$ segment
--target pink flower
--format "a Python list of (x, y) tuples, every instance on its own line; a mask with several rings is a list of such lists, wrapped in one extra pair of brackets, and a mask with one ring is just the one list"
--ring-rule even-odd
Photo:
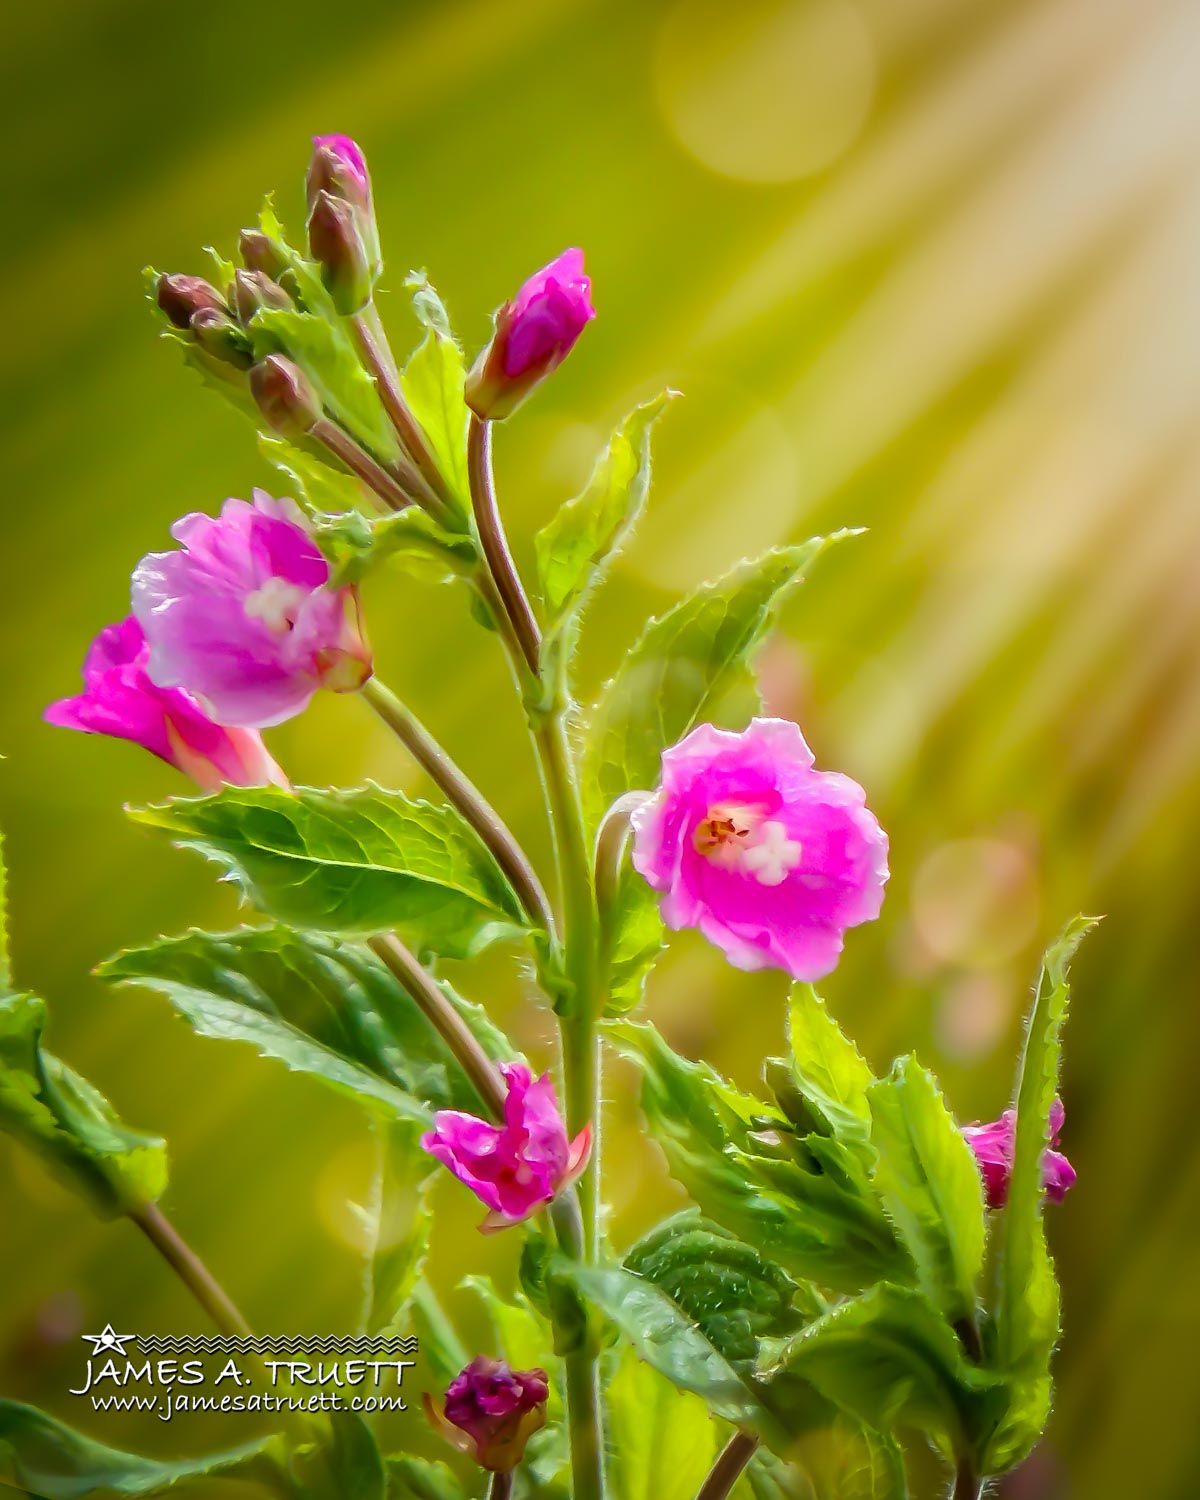
[(421, 1146), (443, 1164), (490, 1209), (480, 1228), (489, 1233), (519, 1223), (550, 1202), (579, 1175), (586, 1163), (591, 1143), (590, 1125), (569, 1142), (549, 1073), (534, 1081), (528, 1068), (519, 1064), (502, 1065), (507, 1088), (504, 1123), (501, 1127), (459, 1111), (439, 1111), (434, 1118), (435, 1129), (422, 1137)]
[(183, 549), (145, 556), (133, 575), (133, 609), (150, 646), (148, 674), (159, 687), (184, 687), (223, 723), (265, 728), (301, 713), (318, 687), (340, 692), (357, 690), (371, 674), (371, 656), (359, 628), (357, 596), (352, 588), (328, 588), (329, 566), (305, 528), (295, 503), (255, 490), (253, 503), (228, 499), (217, 519), (194, 512), (171, 528)]
[(662, 916), (671, 928), (697, 927), (739, 969), (781, 968), (800, 981), (815, 982), (836, 967), (846, 929), (878, 917), (888, 874), (886, 836), (866, 806), (863, 788), (843, 774), (813, 770), (813, 756), (795, 723), (762, 717), (739, 734), (701, 725), (663, 755), (661, 787), (633, 814), (633, 864), (653, 888), (663, 893)]
[(255, 730), (225, 727), (213, 721), (192, 697), (180, 689), (156, 687), (146, 672), (149, 652), (140, 624), (131, 616), (102, 630), (90, 647), (83, 667), (84, 693), (50, 704), (43, 715), (51, 724), (133, 741), (187, 774), (206, 792), (216, 791), (224, 784), (247, 786), (274, 784), (286, 787), (288, 782)]
[(469, 1454), (479, 1465), (492, 1472), (510, 1473), (521, 1461), (528, 1439), (545, 1424), (549, 1386), (545, 1370), (514, 1371), (507, 1363), (479, 1355), (454, 1380), (447, 1390), (443, 1413), (438, 1413), (427, 1396), (424, 1409), (434, 1428), (460, 1451)]
[(481, 354), (467, 379), (466, 400), (475, 412), (488, 420), (508, 417), (543, 379), (567, 357), (585, 326), (596, 315), (590, 299), (591, 282), (584, 272), (583, 251), (572, 247), (527, 280), (513, 300), (505, 304), (497, 314), (492, 342)]
[(313, 145), (316, 152), (326, 151), (342, 170), (350, 174), (364, 195), (370, 195), (370, 180), (365, 155), (358, 143), (348, 135), (340, 133), (330, 133), (313, 137)]
[[(1016, 1115), (1012, 1109), (1004, 1111), (998, 1121), (963, 1127), (962, 1132), (975, 1156), (983, 1178), (987, 1204), (990, 1209), (1002, 1208), (1007, 1201), (1011, 1176), (1015, 1143)], [(1043, 1152), (1041, 1167), (1042, 1185), (1048, 1199), (1060, 1203), (1076, 1179), (1075, 1170), (1065, 1156), (1055, 1150), (1066, 1115), (1061, 1101), (1055, 1098), (1049, 1114), (1050, 1146)]]

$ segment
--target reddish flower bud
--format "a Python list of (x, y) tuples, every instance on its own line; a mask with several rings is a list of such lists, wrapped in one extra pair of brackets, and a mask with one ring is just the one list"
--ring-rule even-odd
[(211, 308), (200, 308), (192, 317), (188, 326), (199, 345), (215, 358), (242, 369), (248, 369), (254, 361), (248, 338), (228, 313)]
[(347, 201), (322, 190), (316, 196), (308, 221), (308, 236), (310, 255), (320, 265), (322, 279), (339, 313), (345, 316), (357, 312), (369, 302), (372, 294), (373, 280), (368, 254), (354, 209)]
[(213, 286), (203, 278), (177, 274), (165, 274), (158, 277), (155, 286), (157, 305), (175, 327), (187, 330), (194, 313), (206, 309), (228, 314), (229, 309), (221, 296)]
[(262, 230), (248, 228), (242, 230), (239, 239), (239, 251), (246, 269), (277, 279), (287, 267), (287, 263), (270, 238)]
[(370, 178), (364, 153), (353, 139), (342, 133), (314, 137), (314, 149), (306, 179), (306, 194), (310, 213), (314, 208), (321, 193), (347, 203), (353, 212), (372, 278), (377, 280), (381, 267), (381, 253), (373, 206)]
[(449, 1442), (490, 1472), (510, 1473), (521, 1461), (529, 1438), (545, 1424), (548, 1382), (545, 1370), (515, 1371), (506, 1363), (480, 1355), (458, 1375), (447, 1390), (443, 1411), (439, 1413), (428, 1396), (424, 1397), (425, 1411), (433, 1427)]
[(496, 315), (494, 336), (489, 346), (480, 354), (466, 381), (466, 403), (482, 418), (496, 420), (509, 416), (543, 380), (564, 360), (595, 311), (590, 300), (591, 284), (584, 272), (583, 252), (578, 249), (568, 249), (527, 281), (513, 300), (505, 304)]
[[(992, 1209), (1002, 1208), (1007, 1203), (1011, 1177), (1015, 1144), (1016, 1113), (1007, 1109), (997, 1121), (963, 1127), (962, 1132), (975, 1156), (983, 1179), (987, 1206)], [(1049, 1146), (1042, 1154), (1041, 1177), (1043, 1190), (1050, 1201), (1060, 1203), (1075, 1181), (1076, 1172), (1066, 1157), (1056, 1150), (1065, 1115), (1061, 1100), (1055, 1098), (1049, 1114)]]
[(243, 324), (247, 324), (260, 308), (289, 309), (295, 306), (285, 290), (263, 272), (239, 270), (235, 274), (235, 285), (234, 296), (238, 315)]
[(320, 398), (309, 380), (294, 362), (281, 355), (273, 354), (251, 368), (249, 378), (250, 391), (269, 426), (283, 435), (293, 436), (307, 432), (323, 414)]

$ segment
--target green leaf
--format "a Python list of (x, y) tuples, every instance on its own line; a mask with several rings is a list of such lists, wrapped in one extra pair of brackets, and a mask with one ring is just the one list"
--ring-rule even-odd
[(386, 1459), (388, 1500), (467, 1500), (467, 1492), (451, 1469), (443, 1462), (432, 1462), (408, 1456), (397, 1456)]
[(789, 998), (788, 1025), (793, 1081), (804, 1102), (808, 1118), (820, 1133), (826, 1134), (860, 1153), (870, 1165), (871, 1113), (867, 1093), (875, 1078), (852, 1042), (844, 1034), (810, 984), (794, 985)]
[(469, 414), (464, 397), (466, 371), (461, 348), (451, 331), (445, 308), (423, 273), (412, 273), (405, 283), (413, 292), (413, 308), (427, 335), (409, 360), (400, 378), (404, 397), (426, 437), (439, 468), (464, 516), (470, 512), (471, 503), (467, 463), (467, 433)]
[(400, 563), (408, 574), (427, 582), (442, 583), (469, 573), (477, 560), (476, 546), (468, 537), (455, 535), (444, 529), (426, 512), (412, 506), (391, 515), (369, 518), (353, 511), (313, 516), (312, 533), (331, 569), (330, 583), (335, 586), (357, 584), (374, 568), (390, 560)]
[(619, 1266), (586, 1266), (559, 1256), (554, 1263), (554, 1275), (574, 1288), (586, 1300), (601, 1310), (642, 1359), (679, 1388), (699, 1395), (713, 1412), (734, 1424), (773, 1429), (771, 1418), (747, 1382), (661, 1289)]
[(519, 935), (527, 929), (520, 904), (491, 855), (456, 812), (370, 785), (357, 791), (230, 787), (209, 798), (182, 798), (130, 812), (135, 821), (167, 831), (178, 846), (194, 848), (226, 870), (249, 900), (274, 919), (303, 928), (338, 935), (367, 934), (395, 928), (411, 948), (448, 957), (468, 958), (498, 940)]
[(431, 1380), (444, 1388), (466, 1365), (471, 1357), (442, 1306), (428, 1279), (423, 1277), (417, 1283), (411, 1299), (412, 1325), (419, 1338), (423, 1363), (427, 1366)]
[(1014, 1406), (989, 1447), (989, 1466), (998, 1473), (1020, 1461), (1036, 1441), (1048, 1417), (1052, 1392), (1050, 1360), (1059, 1335), (1060, 1294), (1044, 1231), (1041, 1157), (1049, 1142), (1049, 1113), (1058, 1089), (1062, 1028), (1070, 1001), (1069, 967), (1077, 948), (1099, 919), (1077, 915), (1067, 926), (1045, 954), (1028, 1021), (1015, 1095), (1017, 1119), (1013, 1161), (1007, 1204), (1000, 1218), (999, 1282), (995, 1314), (995, 1362), (1015, 1378)]
[(932, 1075), (910, 1057), (898, 1060), (889, 1079), (872, 1084), (868, 1094), (873, 1122), (872, 1140), (878, 1154), (875, 1181), (886, 1210), (917, 1267), (919, 1284), (952, 1325), (974, 1316), (985, 1242), (985, 1225), (981, 1178), (974, 1157), (945, 1104)]
[(0, 1400), (0, 1483), (43, 1500), (115, 1500), (119, 1497), (147, 1497), (186, 1490), (190, 1485), (224, 1479), (259, 1483), (278, 1493), (292, 1494), (286, 1475), (286, 1453), (281, 1437), (258, 1439), (229, 1450), (192, 1459), (166, 1460), (151, 1459), (105, 1446), (36, 1409), (14, 1401)]
[(294, 498), (312, 515), (375, 509), (377, 502), (368, 488), (353, 475), (334, 466), (328, 457), (321, 457), (276, 434), (260, 432), (258, 436), (259, 451), (269, 464), (287, 479)]
[(437, 1170), (430, 1156), (420, 1148), (422, 1129), (408, 1121), (374, 1121), (377, 1161), (369, 1198), (359, 1211), (369, 1241), (364, 1270), (361, 1334), (397, 1334), (406, 1330), (408, 1309), (428, 1256), (432, 1220), (429, 1208), (429, 1191)]
[(353, 1496), (355, 1500), (385, 1500), (387, 1481), (384, 1460), (376, 1439), (365, 1418), (355, 1411), (342, 1409), (334, 1411), (329, 1420), (332, 1443), (315, 1450), (315, 1466), (318, 1475), (317, 1492), (341, 1496)]
[(828, 546), (849, 533), (844, 532), (775, 551), (739, 564), (717, 580), (703, 585), (660, 618), (651, 620), (605, 689), (590, 715), (581, 781), (587, 791), (589, 811), (595, 821), (624, 792), (658, 785), (662, 750), (676, 743), (703, 719), (719, 721), (722, 700), (737, 687), (745, 688), (749, 677), (749, 660), (770, 626), (780, 602)]
[(833, 1173), (813, 1155), (809, 1142), (796, 1139), (785, 1116), (773, 1106), (737, 1092), (707, 1065), (678, 1057), (651, 1026), (613, 1021), (606, 1029), (619, 1047), (638, 1062), (643, 1071), (642, 1105), (651, 1134), (663, 1149), (669, 1169), (708, 1217), (801, 1280), (850, 1293), (881, 1279), (908, 1279), (912, 1268), (873, 1194), (863, 1185)]
[(784, 1374), (806, 1380), (831, 1401), (869, 1427), (884, 1433), (899, 1427), (925, 1432), (947, 1453), (971, 1446), (979, 1433), (987, 1430), (1004, 1399), (1002, 1378), (969, 1364), (954, 1333), (924, 1293), (884, 1283), (836, 1307), (778, 1347), (765, 1349), (758, 1370), (768, 1381)]
[[(462, 1069), (398, 980), (366, 947), (278, 926), (213, 934), (196, 930), (113, 956), (97, 968), (98, 977), (110, 984), (138, 984), (161, 992), (200, 1035), (249, 1042), (261, 1052), (336, 1089), (383, 1105), (390, 1112), (424, 1122), (433, 1108), (477, 1109), (478, 1097)], [(495, 1061), (513, 1056), (505, 1038), (482, 1014), (443, 984), (442, 988)]]
[(605, 913), (608, 940), (604, 959), (606, 967), (605, 990), (605, 1015), (616, 1016), (627, 1013), (641, 1003), (649, 975), (665, 947), (665, 929), (659, 911), (659, 896), (627, 862), (621, 870), (612, 904)]
[(617, 428), (583, 492), (563, 505), (534, 539), (539, 589), (544, 609), (547, 644), (566, 637), (566, 654), (580, 613), (639, 518), (644, 507), (650, 483), (650, 429), (674, 393), (668, 391), (635, 408)]
[(29, 994), (10, 994), (0, 999), (0, 1128), (37, 1153), (59, 1178), (88, 1197), (98, 1213), (113, 1218), (133, 1207), (158, 1199), (167, 1183), (166, 1144), (160, 1137), (137, 1132), (122, 1124), (105, 1098), (74, 1071), (40, 1046), (45, 1021), (45, 1002)]
[(606, 1391), (610, 1489), (621, 1500), (693, 1500), (707, 1475), (716, 1451), (716, 1432), (704, 1401), (690, 1392), (682, 1391), (626, 1348)]
[(691, 1210), (664, 1221), (635, 1245), (625, 1256), (626, 1269), (661, 1288), (699, 1329), (718, 1352), (733, 1365), (754, 1363), (762, 1337), (782, 1338), (825, 1310), (823, 1302), (810, 1288), (798, 1286), (781, 1268), (764, 1259), (758, 1249), (740, 1240)]
[[(480, 1298), (489, 1316), (494, 1332), (496, 1355), (517, 1369), (542, 1368), (552, 1372), (557, 1369), (557, 1360), (552, 1347), (552, 1334), (548, 1321), (537, 1313), (526, 1297), (519, 1291), (504, 1298), (487, 1277), (471, 1275), (461, 1283)], [(556, 1419), (561, 1413), (561, 1403), (553, 1381), (547, 1412)]]

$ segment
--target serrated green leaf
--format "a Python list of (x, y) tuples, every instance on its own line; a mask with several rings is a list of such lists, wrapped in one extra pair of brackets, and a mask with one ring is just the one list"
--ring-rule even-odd
[(793, 1078), (816, 1128), (869, 1157), (871, 1119), (868, 1091), (875, 1078), (852, 1042), (846, 1037), (810, 984), (796, 984), (789, 995), (788, 1028)]
[(401, 387), (407, 403), (425, 435), (444, 479), (463, 516), (469, 513), (471, 504), (467, 462), (467, 432), (469, 415), (464, 396), (466, 371), (462, 350), (451, 331), (444, 305), (423, 274), (412, 274), (405, 283), (413, 292), (413, 309), (427, 334), (410, 358), (401, 375)]
[(591, 816), (596, 822), (617, 797), (630, 790), (653, 788), (659, 782), (661, 754), (704, 719), (719, 720), (721, 701), (735, 686), (745, 686), (752, 654), (763, 639), (781, 601), (827, 547), (849, 533), (843, 532), (800, 545), (774, 550), (754, 560), (741, 563), (716, 580), (701, 586), (661, 617), (651, 620), (604, 690), (588, 721), (582, 777)]
[(376, 1120), (374, 1124), (377, 1158), (369, 1199), (362, 1207), (362, 1217), (369, 1241), (365, 1258), (361, 1334), (395, 1334), (406, 1331), (408, 1310), (427, 1258), (432, 1224), (428, 1198), (437, 1167), (420, 1145), (422, 1130), (410, 1121)]
[(368, 518), (355, 511), (315, 514), (310, 525), (314, 537), (331, 569), (331, 586), (357, 584), (377, 566), (395, 560), (412, 576), (431, 583), (442, 583), (470, 572), (478, 559), (474, 543), (467, 537), (450, 533), (419, 507), (412, 506), (391, 515)]
[[(161, 992), (200, 1035), (249, 1042), (264, 1054), (337, 1089), (382, 1104), (390, 1112), (425, 1122), (432, 1108), (477, 1109), (479, 1100), (466, 1075), (392, 972), (363, 946), (274, 926), (214, 934), (196, 930), (113, 956), (98, 967), (97, 976), (109, 984), (137, 984)], [(442, 988), (495, 1060), (512, 1059), (505, 1037), (482, 1014), (443, 984)]]
[(666, 392), (637, 407), (618, 426), (582, 494), (564, 503), (534, 540), (539, 590), (544, 609), (547, 644), (570, 635), (579, 614), (639, 518), (644, 507), (650, 483), (650, 429), (674, 393)]
[(702, 1398), (678, 1388), (626, 1348), (606, 1391), (608, 1468), (611, 1491), (622, 1500), (694, 1500), (715, 1457), (717, 1439), (714, 1425)]
[(868, 1094), (872, 1118), (872, 1141), (877, 1154), (875, 1183), (887, 1211), (917, 1267), (919, 1285), (952, 1325), (974, 1316), (985, 1242), (985, 1225), (981, 1178), (971, 1151), (944, 1102), (933, 1076), (910, 1057), (898, 1060), (889, 1078), (872, 1084)]
[(452, 1470), (441, 1461), (433, 1462), (408, 1456), (397, 1456), (386, 1459), (388, 1500), (467, 1500), (468, 1493)]
[(192, 1485), (221, 1479), (253, 1482), (285, 1495), (293, 1494), (286, 1472), (286, 1452), (281, 1437), (261, 1438), (228, 1450), (192, 1459), (157, 1460), (111, 1448), (88, 1437), (35, 1408), (14, 1401), (0, 1400), (0, 1483), (41, 1500), (117, 1500), (121, 1497), (154, 1497), (168, 1492), (181, 1493)]
[(213, 797), (180, 799), (130, 812), (135, 821), (166, 831), (178, 846), (193, 848), (222, 867), (259, 909), (282, 923), (330, 934), (351, 935), (396, 930), (413, 949), (447, 957), (468, 958), (497, 940), (521, 935), (527, 928), (520, 904), (491, 855), (456, 812), (369, 785), (356, 791), (229, 787)]
[(624, 1260), (626, 1269), (661, 1288), (730, 1364), (754, 1363), (762, 1337), (780, 1338), (795, 1331), (824, 1310), (823, 1301), (809, 1288), (798, 1285), (779, 1267), (764, 1258), (758, 1249), (742, 1241), (692, 1210), (664, 1221), (631, 1248)]
[(1020, 1461), (1038, 1438), (1049, 1414), (1052, 1391), (1050, 1362), (1059, 1334), (1060, 1294), (1045, 1235), (1041, 1158), (1049, 1142), (1049, 1115), (1058, 1087), (1062, 1030), (1070, 998), (1069, 967), (1076, 950), (1099, 919), (1082, 916), (1074, 918), (1046, 952), (1028, 1020), (1014, 1100), (1017, 1118), (1012, 1169), (1007, 1204), (997, 1223), (1000, 1237), (998, 1294), (995, 1310), (995, 1358), (997, 1366), (1014, 1377), (1014, 1404), (992, 1441), (987, 1461), (997, 1473)]
[(121, 1122), (106, 1099), (79, 1075), (40, 1046), (45, 1020), (45, 1002), (30, 994), (10, 994), (0, 999), (0, 1129), (34, 1151), (59, 1178), (88, 1198), (97, 1212), (110, 1218), (160, 1197), (167, 1183), (166, 1144), (160, 1137), (132, 1130)]
[(354, 475), (336, 468), (327, 457), (319, 457), (277, 434), (260, 432), (258, 436), (259, 450), (268, 463), (288, 479), (294, 497), (312, 516), (376, 510), (377, 503), (372, 494)]
[(619, 1047), (638, 1062), (643, 1072), (642, 1106), (652, 1137), (661, 1145), (671, 1172), (708, 1217), (801, 1280), (851, 1293), (884, 1278), (906, 1280), (913, 1270), (873, 1194), (857, 1184), (848, 1186), (814, 1159), (806, 1142), (797, 1141), (785, 1116), (772, 1105), (737, 1092), (706, 1064), (690, 1062), (674, 1053), (651, 1026), (612, 1021), (606, 1030)]
[(968, 1363), (952, 1329), (923, 1292), (884, 1283), (836, 1307), (775, 1349), (767, 1348), (760, 1359), (760, 1375), (769, 1380), (784, 1374), (809, 1382), (828, 1399), (872, 1429), (887, 1433), (898, 1427), (924, 1432), (945, 1452), (960, 1452), (986, 1430), (1004, 1401), (1003, 1378)]

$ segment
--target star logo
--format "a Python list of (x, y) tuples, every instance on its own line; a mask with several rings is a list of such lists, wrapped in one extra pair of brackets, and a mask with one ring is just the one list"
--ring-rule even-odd
[(125, 1358), (125, 1343), (136, 1338), (135, 1334), (117, 1335), (111, 1324), (107, 1324), (99, 1335), (82, 1335), (83, 1341), (93, 1344), (92, 1358), (96, 1357), (106, 1352), (114, 1353)]

